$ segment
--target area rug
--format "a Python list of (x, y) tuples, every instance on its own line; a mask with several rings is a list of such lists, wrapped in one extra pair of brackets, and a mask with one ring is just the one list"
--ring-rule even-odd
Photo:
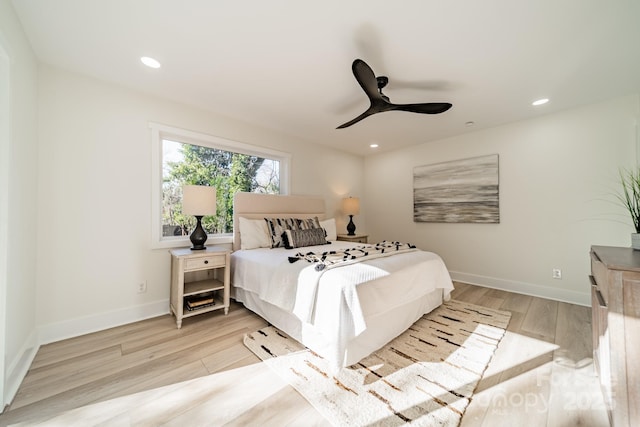
[(326, 361), (272, 326), (266, 327), (243, 337), (245, 345), (308, 400), (325, 417), (335, 426), (396, 426), (405, 425), (428, 426), (458, 426), (476, 387), (489, 363), (511, 317), (511, 313), (451, 300), (420, 319), (405, 332), (382, 348), (356, 364), (332, 374)]

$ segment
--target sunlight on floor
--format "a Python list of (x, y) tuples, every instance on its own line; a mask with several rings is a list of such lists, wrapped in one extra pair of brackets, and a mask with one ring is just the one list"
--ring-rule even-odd
[(559, 348), (556, 344), (532, 338), (519, 334), (507, 331), (504, 336), (489, 366), (484, 375), (485, 378), (499, 374), (505, 371), (511, 371), (519, 368), (521, 371), (525, 367), (531, 364), (530, 362), (546, 356), (551, 360), (553, 352)]
[(251, 365), (207, 376), (89, 405), (65, 412), (47, 420), (39, 425), (56, 426), (134, 425), (164, 425), (172, 422), (178, 425), (220, 425), (238, 418), (246, 409), (258, 404), (288, 386), (272, 370), (262, 363), (257, 363)]
[(526, 413), (527, 425), (574, 425), (603, 426), (608, 425), (607, 414), (591, 358), (572, 360), (558, 345), (508, 331), (495, 354), (473, 399), (464, 416), (462, 426), (496, 426), (505, 425), (503, 420), (512, 420)]

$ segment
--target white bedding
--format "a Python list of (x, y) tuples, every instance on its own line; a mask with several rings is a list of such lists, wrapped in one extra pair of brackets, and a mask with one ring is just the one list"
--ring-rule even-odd
[[(335, 241), (328, 245), (310, 247), (287, 250), (282, 248), (242, 250), (232, 253), (231, 271), (233, 286), (255, 295), (262, 300), (288, 313), (294, 313), (303, 324), (310, 324), (327, 340), (336, 341), (332, 354), (322, 355), (340, 365), (344, 358), (344, 352), (350, 341), (367, 331), (366, 320), (397, 309), (440, 289), (446, 299), (453, 288), (451, 279), (444, 263), (437, 254), (423, 251), (408, 252), (333, 268), (323, 272), (318, 281), (317, 291), (313, 293), (314, 298), (310, 302), (305, 276), (310, 277), (311, 283), (318, 273), (314, 269), (314, 265), (302, 260), (290, 264), (288, 257), (300, 252), (312, 252), (320, 253), (327, 250), (353, 247), (355, 243)], [(302, 342), (312, 348), (313, 343)]]

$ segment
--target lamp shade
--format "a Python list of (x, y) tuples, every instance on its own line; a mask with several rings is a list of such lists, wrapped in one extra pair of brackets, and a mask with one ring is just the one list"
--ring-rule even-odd
[(215, 187), (194, 185), (184, 185), (182, 191), (183, 189), (182, 212), (186, 215), (203, 216), (216, 215), (216, 191)]
[(351, 197), (347, 198), (344, 198), (342, 202), (342, 209), (345, 214), (350, 215), (355, 215), (359, 214), (359, 210), (360, 206), (359, 202), (359, 198)]

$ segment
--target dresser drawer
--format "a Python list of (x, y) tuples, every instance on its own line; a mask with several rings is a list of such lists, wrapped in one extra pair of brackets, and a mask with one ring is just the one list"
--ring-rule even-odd
[(595, 253), (591, 252), (591, 272), (598, 290), (604, 299), (605, 304), (608, 304), (608, 278), (607, 280), (608, 269), (598, 257)]
[(189, 271), (212, 268), (213, 267), (224, 267), (226, 264), (226, 257), (223, 253), (219, 255), (211, 255), (195, 258), (190, 258), (185, 260), (185, 271)]

